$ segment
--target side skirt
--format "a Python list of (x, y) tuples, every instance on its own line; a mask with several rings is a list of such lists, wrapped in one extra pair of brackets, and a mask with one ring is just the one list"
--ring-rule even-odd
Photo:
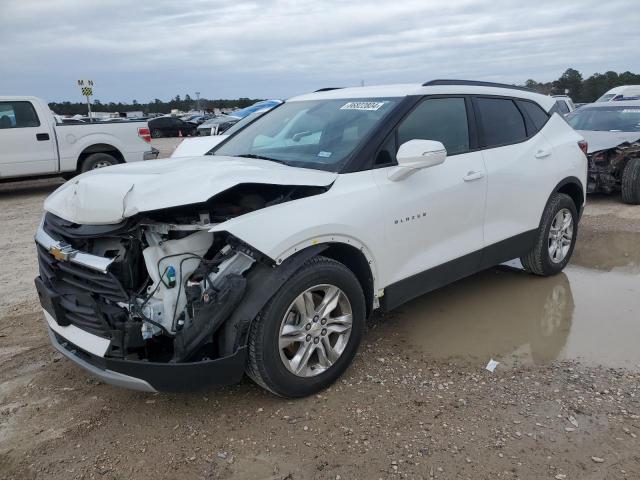
[(521, 257), (533, 248), (538, 230), (534, 229), (488, 246), (476, 251), (414, 275), (386, 287), (384, 295), (381, 300), (381, 305), (384, 311), (389, 311), (411, 300), (429, 292), (486, 269), (512, 259)]

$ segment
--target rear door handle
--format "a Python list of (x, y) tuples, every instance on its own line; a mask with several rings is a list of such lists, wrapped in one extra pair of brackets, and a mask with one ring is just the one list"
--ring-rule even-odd
[(539, 149), (535, 154), (535, 158), (541, 159), (544, 158), (548, 157), (551, 155), (551, 151), (544, 149)]
[(37, 133), (36, 135), (36, 139), (39, 141), (48, 141), (50, 138), (48, 133)]
[(485, 176), (484, 172), (480, 171), (469, 171), (463, 178), (464, 182), (468, 182), (476, 180), (481, 179)]

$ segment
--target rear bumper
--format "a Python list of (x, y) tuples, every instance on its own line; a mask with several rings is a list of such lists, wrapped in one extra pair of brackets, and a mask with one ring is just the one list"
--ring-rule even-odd
[[(220, 386), (238, 383), (243, 377), (246, 360), (246, 347), (241, 347), (232, 355), (218, 359), (184, 363), (165, 363), (117, 359), (104, 357), (88, 352), (62, 336), (53, 325), (47, 325), (50, 338), (52, 343), (56, 349), (69, 359), (106, 383), (117, 386), (135, 390), (151, 392), (179, 392), (196, 390), (216, 385)], [(47, 323), (52, 322), (47, 317)]]
[(160, 153), (158, 149), (152, 147), (151, 150), (144, 152), (143, 156), (143, 160), (149, 160), (156, 159)]

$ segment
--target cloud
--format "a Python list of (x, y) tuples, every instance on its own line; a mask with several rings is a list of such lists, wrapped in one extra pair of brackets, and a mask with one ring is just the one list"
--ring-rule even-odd
[(379, 2), (318, 0), (237, 2), (202, 0), (135, 2), (120, 0), (93, 2), (72, 0), (18, 1), (0, 0), (0, 15), (3, 19), (0, 31), (0, 94), (36, 94), (52, 100), (80, 99), (74, 80), (87, 77), (96, 80), (96, 97), (102, 100), (147, 100), (200, 91), (203, 97), (285, 97), (324, 86), (423, 81), (439, 77), (479, 79), (521, 83), (530, 78), (545, 81), (557, 78), (568, 66), (587, 74), (609, 70), (637, 70), (637, 52), (630, 46), (640, 44), (640, 10), (630, 8), (629, 0), (583, 0), (520, 2), (501, 0), (416, 1)]

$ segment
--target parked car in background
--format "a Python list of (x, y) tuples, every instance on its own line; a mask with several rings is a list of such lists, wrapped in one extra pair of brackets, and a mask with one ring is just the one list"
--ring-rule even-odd
[(158, 151), (150, 146), (149, 130), (146, 122), (105, 123), (76, 121), (68, 123), (59, 123), (47, 104), (40, 98), (28, 96), (1, 96), (0, 101), (0, 179), (60, 174), (67, 176), (101, 167), (127, 162), (134, 162), (157, 157)]
[(556, 101), (556, 105), (558, 108), (558, 112), (562, 115), (566, 115), (571, 112), (575, 110), (576, 108), (572, 100), (569, 96), (565, 95), (554, 95), (552, 96)]
[(640, 204), (640, 101), (622, 101), (602, 102), (586, 105), (566, 117), (569, 124), (588, 141), (588, 175), (587, 192), (592, 193), (598, 192), (605, 193), (621, 192), (623, 202), (631, 204)]
[(198, 136), (186, 139), (181, 142), (172, 153), (171, 158), (180, 158), (205, 155), (214, 147), (227, 138), (243, 128), (270, 110), (259, 110), (236, 122), (222, 134), (214, 135)]
[(168, 116), (163, 116), (147, 120), (152, 138), (187, 136), (194, 134), (197, 127), (195, 124), (182, 120), (179, 118)]
[(212, 115), (199, 114), (196, 114), (192, 115), (187, 115), (183, 117), (180, 117), (181, 120), (198, 125), (199, 125), (205, 121), (208, 120), (214, 116)]
[(613, 88), (606, 92), (606, 93), (596, 100), (596, 103), (603, 102), (608, 102), (622, 99), (625, 97), (631, 97), (640, 96), (640, 85), (626, 85)]
[(263, 100), (243, 109), (236, 110), (226, 115), (221, 115), (201, 124), (198, 128), (198, 135), (218, 135), (223, 133), (240, 120), (258, 111), (267, 111), (283, 103), (281, 100)]
[(231, 115), (220, 115), (200, 124), (197, 128), (196, 133), (199, 136), (204, 136), (217, 135), (221, 134), (241, 119)]
[(507, 260), (519, 258), (528, 272), (545, 277), (560, 273), (571, 258), (585, 201), (586, 165), (584, 140), (553, 110), (554, 99), (506, 85), (446, 80), (423, 83), (324, 90), (293, 98), (236, 132), (213, 150), (213, 156), (162, 160), (141, 165), (122, 165), (90, 173), (58, 189), (44, 201), (46, 213), (36, 235), (40, 273), (36, 283), (52, 344), (65, 356), (109, 383), (148, 391), (192, 389), (241, 381), (244, 371), (261, 386), (283, 397), (299, 397), (319, 392), (335, 382), (352, 362), (364, 333), (367, 317), (376, 309), (390, 310), (420, 295)]
[(248, 107), (241, 109), (235, 110), (229, 114), (235, 117), (244, 118), (254, 112), (264, 110), (269, 110), (284, 102), (281, 100), (273, 99), (271, 100), (266, 100), (258, 102)]

